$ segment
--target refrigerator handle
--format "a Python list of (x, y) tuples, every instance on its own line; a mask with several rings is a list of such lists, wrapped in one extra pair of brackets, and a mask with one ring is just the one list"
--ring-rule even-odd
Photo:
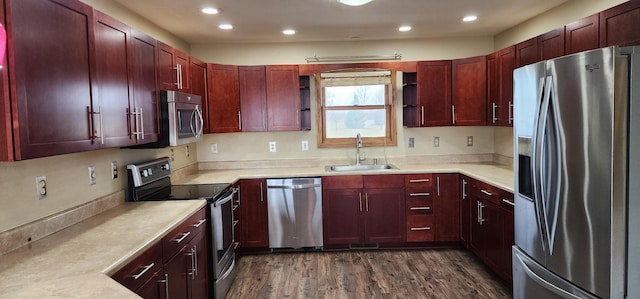
[(548, 84), (551, 80), (550, 76), (544, 78), (540, 78), (538, 88), (538, 93), (541, 97), (539, 107), (534, 125), (532, 152), (532, 176), (534, 207), (543, 250), (547, 252), (546, 231), (546, 227), (544, 214), (543, 199), (542, 172), (542, 160), (547, 119), (549, 110), (549, 103), (550, 97)]

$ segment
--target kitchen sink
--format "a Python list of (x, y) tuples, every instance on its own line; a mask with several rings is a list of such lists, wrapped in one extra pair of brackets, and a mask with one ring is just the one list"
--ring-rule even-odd
[(381, 170), (398, 169), (397, 167), (391, 164), (362, 164), (358, 165), (329, 165), (324, 168), (328, 172), (337, 172), (358, 171), (368, 171)]

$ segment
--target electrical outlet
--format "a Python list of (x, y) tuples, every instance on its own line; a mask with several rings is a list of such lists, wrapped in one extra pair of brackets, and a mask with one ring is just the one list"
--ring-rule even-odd
[(218, 153), (218, 145), (216, 144), (211, 144), (210, 149), (212, 154), (213, 153)]
[(174, 150), (172, 147), (170, 150), (170, 160), (172, 163), (175, 159), (174, 154)]
[(269, 144), (269, 152), (276, 152), (276, 142), (274, 141), (270, 141)]
[(303, 140), (301, 143), (301, 147), (302, 151), (308, 151), (309, 149), (309, 144), (307, 140)]
[(36, 185), (38, 197), (39, 199), (43, 199), (47, 197), (47, 191), (46, 180), (46, 176), (37, 176), (36, 179)]
[(467, 136), (467, 146), (471, 147), (472, 145), (473, 147), (473, 136)]
[(89, 181), (90, 185), (95, 185), (96, 183), (96, 172), (95, 166), (90, 166), (88, 167)]
[(117, 161), (112, 161), (111, 164), (111, 176), (113, 180), (117, 179), (118, 178), (118, 174)]
[(409, 137), (408, 140), (408, 148), (414, 148), (415, 146), (415, 142), (414, 137)]
[(433, 147), (439, 147), (439, 136), (438, 138), (437, 136), (433, 138)]
[(190, 152), (189, 145), (186, 145), (185, 150), (185, 154), (187, 158), (190, 156)]

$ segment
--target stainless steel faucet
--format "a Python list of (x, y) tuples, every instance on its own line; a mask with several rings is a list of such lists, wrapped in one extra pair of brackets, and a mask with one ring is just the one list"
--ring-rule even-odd
[(362, 146), (362, 142), (361, 135), (359, 132), (356, 136), (356, 165), (360, 165), (361, 161), (364, 161), (365, 159), (366, 158), (361, 158), (360, 153), (360, 149)]

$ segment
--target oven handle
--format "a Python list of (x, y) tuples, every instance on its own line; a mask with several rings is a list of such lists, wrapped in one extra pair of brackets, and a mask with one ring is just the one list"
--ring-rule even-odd
[(214, 202), (214, 207), (218, 207), (232, 200), (233, 199), (233, 195), (237, 192), (235, 188), (229, 188), (232, 190), (230, 195), (229, 193), (229, 195)]

